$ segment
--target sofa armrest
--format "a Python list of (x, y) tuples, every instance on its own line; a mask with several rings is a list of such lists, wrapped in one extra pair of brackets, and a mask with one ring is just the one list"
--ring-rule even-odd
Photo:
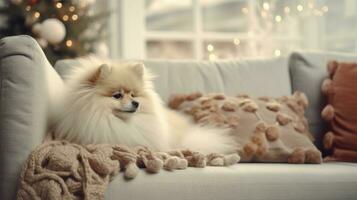
[(0, 164), (0, 199), (15, 199), (19, 174), (23, 164), (30, 152), (38, 145), (42, 142), (47, 127), (52, 117), (53, 109), (55, 108), (56, 90), (62, 87), (60, 78), (49, 63), (46, 58), (42, 50), (34, 39), (29, 36), (14, 36), (4, 38), (0, 40)]

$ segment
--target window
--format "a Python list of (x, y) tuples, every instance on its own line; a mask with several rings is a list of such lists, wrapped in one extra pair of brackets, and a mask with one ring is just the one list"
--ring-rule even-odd
[(286, 55), (296, 49), (314, 49), (351, 52), (357, 50), (357, 24), (356, 7), (357, 1), (353, 0), (228, 0), (181, 0), (177, 1), (169, 0), (121, 0), (120, 7), (121, 13), (120, 17), (121, 23), (119, 34), (122, 35), (120, 48), (123, 58), (138, 58), (149, 59), (153, 58), (176, 59), (187, 59), (208, 60), (238, 58), (246, 57), (279, 56)]

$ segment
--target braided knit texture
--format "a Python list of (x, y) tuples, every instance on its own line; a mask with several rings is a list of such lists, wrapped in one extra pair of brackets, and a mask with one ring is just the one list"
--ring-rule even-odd
[(64, 141), (46, 141), (35, 149), (29, 156), (22, 170), (20, 177), (20, 183), (17, 195), (17, 200), (63, 200), (75, 200), (80, 199), (91, 200), (104, 199), (104, 194), (108, 184), (121, 170), (125, 178), (132, 179), (136, 177), (139, 172), (139, 168), (145, 168), (147, 173), (158, 173), (162, 168), (169, 171), (186, 169), (188, 167), (223, 166), (227, 166), (239, 162), (240, 158), (237, 154), (226, 155), (214, 154), (204, 155), (198, 152), (194, 152), (189, 150), (176, 150), (168, 152), (154, 152), (145, 147), (139, 147), (131, 148), (121, 145), (106, 145), (108, 144), (82, 146)]

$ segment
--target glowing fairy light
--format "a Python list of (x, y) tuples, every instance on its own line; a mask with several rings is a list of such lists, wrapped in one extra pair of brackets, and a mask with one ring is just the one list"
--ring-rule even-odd
[(67, 15), (65, 15), (62, 17), (63, 21), (68, 21), (69, 20), (69, 16)]
[(73, 16), (72, 14), (72, 20), (75, 21), (78, 19), (78, 15), (74, 14)]
[(263, 5), (263, 9), (268, 10), (270, 9), (270, 6), (268, 2), (264, 2)]
[(210, 54), (209, 55), (209, 60), (210, 60), (213, 61), (211, 60), (216, 60), (216, 55), (212, 53)]
[(58, 8), (62, 8), (63, 4), (62, 6), (62, 3), (58, 2), (57, 4), (56, 2), (56, 7)]
[(67, 40), (66, 43), (67, 48), (68, 47), (72, 47), (73, 45), (73, 44), (72, 40)]
[(274, 55), (278, 57), (279, 56), (281, 55), (281, 50), (277, 49), (275, 50), (274, 51)]
[(35, 18), (39, 18), (40, 17), (40, 13), (39, 12), (35, 12), (34, 15)]
[(207, 51), (212, 52), (214, 50), (214, 46), (212, 44), (208, 44), (210, 45), (207, 45)]
[(69, 9), (70, 12), (74, 12), (75, 11), (75, 7), (74, 6), (70, 6)]
[(298, 6), (297, 4), (297, 11), (302, 12), (304, 8), (303, 6), (299, 4)]

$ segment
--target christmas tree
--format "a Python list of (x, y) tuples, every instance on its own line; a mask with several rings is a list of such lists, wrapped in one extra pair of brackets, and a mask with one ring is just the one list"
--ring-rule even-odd
[(108, 49), (104, 41), (106, 34), (106, 29), (108, 12), (104, 11), (95, 13), (93, 8), (94, 0), (6, 0), (0, 8), (0, 16), (4, 17), (6, 26), (0, 27), (0, 37), (24, 34), (33, 36), (43, 49), (47, 57), (52, 64), (59, 59), (72, 58), (86, 55), (93, 52), (105, 57), (108, 53)]

